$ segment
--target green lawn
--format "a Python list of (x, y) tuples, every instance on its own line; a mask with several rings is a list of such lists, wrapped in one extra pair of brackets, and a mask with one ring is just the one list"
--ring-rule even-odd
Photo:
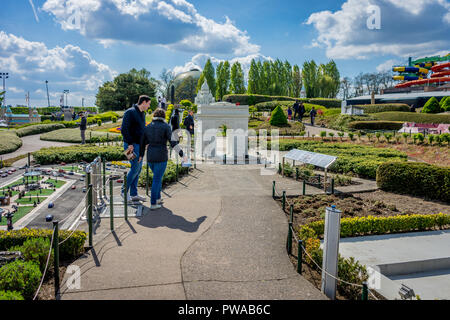
[[(37, 197), (33, 197), (32, 196), (31, 201), (29, 197), (24, 197), (26, 198), (18, 199), (14, 202), (16, 202), (20, 204), (29, 204), (33, 205), (35, 200), (37, 204)], [(39, 196), (39, 199), (41, 203), (47, 199), (47, 197), (43, 197)]]
[(61, 180), (49, 179), (44, 181), (47, 183), (53, 183), (57, 189), (64, 185), (66, 182)]
[[(19, 220), (33, 210), (35, 208), (32, 206), (25, 206), (23, 207), (19, 207), (17, 211), (14, 215), (12, 221), (13, 219), (13, 224)], [(2, 221), (0, 222), (0, 226), (4, 226), (7, 225), (7, 221), (5, 217), (2, 217)]]
[(25, 193), (25, 197), (31, 196), (35, 196), (39, 195), (40, 196), (48, 196), (54, 193), (53, 189), (42, 189), (42, 193), (39, 192), (39, 190), (33, 191), (32, 191)]

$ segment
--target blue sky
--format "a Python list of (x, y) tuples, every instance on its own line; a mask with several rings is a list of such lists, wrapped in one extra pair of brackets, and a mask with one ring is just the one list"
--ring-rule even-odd
[[(202, 67), (208, 57), (217, 63), (224, 59), (241, 62), (247, 69), (252, 58), (265, 59), (279, 58), (301, 66), (305, 60), (315, 59), (319, 64), (334, 58), (342, 75), (352, 77), (362, 72), (372, 72), (388, 69), (391, 65), (405, 62), (408, 56), (421, 57), (426, 55), (447, 54), (450, 50), (450, 2), (446, 0), (341, 0), (337, 1), (271, 0), (231, 0), (225, 1), (193, 0), (2, 0), (0, 11), (0, 72), (10, 72), (10, 78), (7, 82), (7, 104), (25, 104), (25, 95), (29, 90), (32, 105), (46, 106), (45, 80), (49, 81), (51, 104), (57, 106), (63, 89), (70, 89), (69, 104), (81, 105), (81, 98), (85, 98), (85, 105), (94, 105), (98, 86), (118, 74), (133, 68), (145, 68), (151, 71), (153, 76), (158, 77), (163, 68), (181, 72), (195, 66)], [(370, 30), (366, 22), (371, 16), (370, 5), (380, 9), (381, 28)]]

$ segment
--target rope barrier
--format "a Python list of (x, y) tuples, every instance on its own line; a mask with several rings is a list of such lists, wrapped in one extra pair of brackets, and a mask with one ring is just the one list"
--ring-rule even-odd
[(37, 290), (33, 299), (34, 300), (35, 300), (41, 288), (47, 271), (48, 265), (51, 255), (51, 254), (53, 247), (53, 243), (55, 231), (55, 228), (53, 228), (52, 236), (50, 246), (49, 253), (47, 259), (46, 265), (41, 279), (40, 284)]

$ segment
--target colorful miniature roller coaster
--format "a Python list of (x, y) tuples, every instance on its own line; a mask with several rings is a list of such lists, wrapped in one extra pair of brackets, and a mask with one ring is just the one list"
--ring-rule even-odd
[[(450, 61), (450, 54), (443, 56), (437, 56), (424, 58), (413, 61), (409, 60), (409, 66), (394, 66), (392, 71), (401, 73), (398, 75), (393, 77), (394, 80), (405, 81), (395, 86), (397, 88), (404, 88), (419, 85), (428, 85), (434, 83), (439, 85), (450, 81)], [(431, 74), (430, 78), (427, 76)]]

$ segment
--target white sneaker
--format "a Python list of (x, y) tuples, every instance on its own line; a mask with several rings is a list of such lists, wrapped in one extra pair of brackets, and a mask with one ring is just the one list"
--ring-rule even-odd
[(156, 210), (161, 208), (162, 206), (158, 204), (154, 205), (151, 205), (150, 210)]
[(146, 198), (142, 197), (138, 195), (139, 196), (135, 196), (131, 198), (133, 200), (131, 201), (136, 201), (145, 202), (146, 200)]
[[(133, 201), (131, 196), (129, 195), (127, 195), (127, 202), (129, 202)], [(121, 197), (124, 198), (124, 194), (122, 193), (121, 192)]]

